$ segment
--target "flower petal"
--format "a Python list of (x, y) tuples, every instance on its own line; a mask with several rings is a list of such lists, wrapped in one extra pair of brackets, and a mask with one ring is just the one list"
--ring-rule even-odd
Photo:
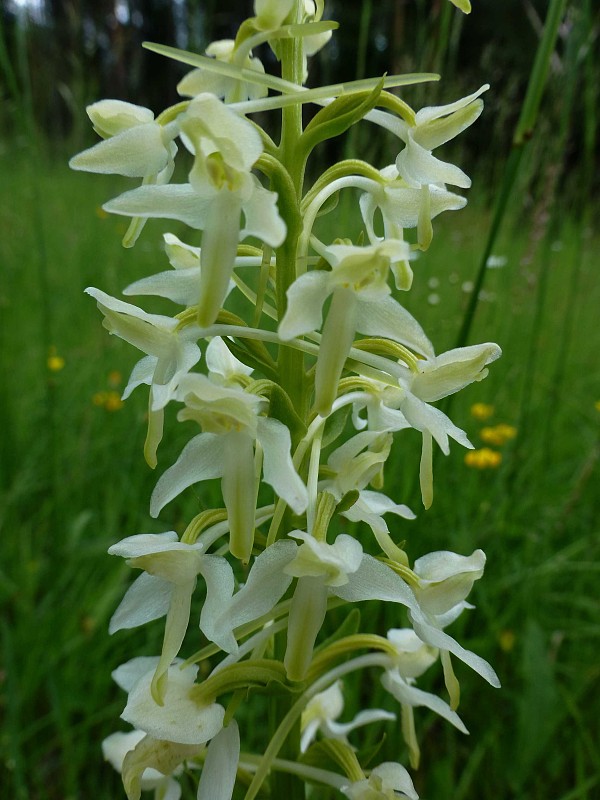
[(418, 353), (427, 357), (433, 357), (434, 353), (433, 346), (419, 323), (407, 310), (391, 297), (386, 297), (373, 301), (360, 300), (357, 306), (357, 331), (369, 336), (382, 336), (405, 345)]
[(254, 562), (244, 586), (234, 595), (223, 593), (209, 615), (203, 608), (201, 619), (201, 628), (204, 634), (223, 649), (231, 653), (237, 651), (237, 644), (231, 633), (240, 626), (260, 618), (271, 610), (286, 592), (293, 579), (282, 570), (293, 558), (297, 551), (297, 545), (290, 541), (277, 541), (261, 553)]
[(168, 184), (166, 185), (145, 185), (124, 193), (106, 203), (103, 207), (106, 211), (132, 217), (164, 218), (178, 220), (195, 229), (204, 229), (212, 197), (200, 195), (190, 184)]
[(254, 187), (249, 199), (243, 203), (244, 225), (240, 235), (240, 240), (250, 236), (255, 236), (270, 246), (275, 248), (280, 246), (286, 238), (286, 226), (278, 211), (277, 202), (278, 197), (276, 193), (268, 190), (261, 186), (258, 180), (254, 178), (253, 183)]
[(117, 135), (123, 131), (138, 125), (153, 122), (154, 114), (150, 109), (123, 101), (111, 99), (99, 101), (87, 106), (86, 112), (98, 134), (104, 138)]
[(129, 285), (122, 291), (125, 296), (137, 295), (147, 295), (163, 297), (169, 299), (178, 304), (188, 307), (197, 304), (200, 278), (200, 267), (192, 267), (187, 269), (169, 270), (143, 278)]
[(227, 727), (222, 729), (212, 740), (209, 744), (197, 792), (197, 800), (230, 800), (233, 794), (239, 758), (240, 746), (239, 730), (236, 721), (232, 720)]
[(416, 611), (409, 609), (409, 615), (415, 631), (422, 641), (441, 650), (447, 650), (473, 669), (491, 685), (496, 688), (500, 687), (500, 682), (494, 670), (488, 662), (474, 653), (465, 649), (450, 636), (443, 631), (432, 625), (421, 610)]
[(349, 581), (344, 585), (332, 588), (332, 593), (349, 602), (357, 602), (365, 600), (378, 600), (399, 603), (420, 614), (421, 612), (414, 594), (407, 584), (389, 567), (369, 555), (363, 555), (361, 564), (357, 571), (349, 575)]
[(411, 138), (396, 159), (396, 166), (400, 175), (411, 185), (416, 186), (420, 185), (441, 183), (466, 188), (471, 187), (471, 180), (459, 167), (436, 158), (431, 152), (420, 145)]
[(319, 270), (315, 270), (299, 277), (287, 290), (287, 309), (277, 331), (280, 338), (287, 341), (301, 334), (317, 330), (321, 327), (324, 302), (331, 291), (329, 273)]
[(109, 625), (109, 635), (119, 630), (134, 628), (167, 615), (169, 607), (173, 586), (170, 582), (143, 572), (130, 586), (111, 619)]
[(151, 122), (132, 127), (98, 143), (92, 147), (76, 155), (70, 160), (69, 165), (72, 169), (107, 174), (116, 174), (132, 177), (146, 178), (157, 174), (166, 167), (171, 157), (170, 151), (165, 144), (163, 136), (164, 130), (158, 123)]
[(150, 513), (152, 517), (157, 517), (164, 506), (181, 493), (185, 489), (195, 483), (221, 476), (223, 472), (224, 458), (224, 444), (221, 436), (209, 433), (203, 433), (190, 440), (183, 450), (176, 462), (161, 476), (151, 496)]
[(153, 672), (146, 673), (135, 685), (129, 695), (127, 704), (121, 716), (126, 721), (149, 734), (155, 739), (184, 744), (201, 744), (208, 741), (218, 733), (222, 726), (224, 715), (223, 707), (215, 703), (202, 708), (191, 699), (190, 692), (194, 685), (194, 679), (197, 671), (196, 667), (182, 669), (178, 666), (171, 666), (168, 671), (168, 681), (163, 706), (159, 705), (153, 700), (150, 689), (153, 676)]
[(291, 437), (289, 431), (285, 425), (277, 420), (265, 417), (259, 417), (257, 424), (257, 438), (263, 449), (263, 473), (264, 481), (271, 485), (275, 491), (292, 509), (297, 515), (304, 512), (308, 504), (308, 494), (305, 486), (295, 469), (290, 455), (291, 445)]
[(381, 681), (385, 689), (392, 694), (399, 703), (413, 707), (427, 707), (446, 720), (463, 733), (468, 734), (468, 730), (456, 712), (452, 710), (448, 704), (435, 694), (423, 691), (408, 683), (397, 672), (389, 671), (382, 676)]

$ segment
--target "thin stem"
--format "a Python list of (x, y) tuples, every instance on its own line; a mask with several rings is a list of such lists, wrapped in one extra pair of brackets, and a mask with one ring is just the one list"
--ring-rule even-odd
[(385, 668), (389, 666), (390, 662), (389, 656), (378, 654), (368, 654), (356, 658), (337, 667), (318, 679), (307, 689), (300, 696), (282, 720), (271, 740), (258, 766), (254, 777), (245, 796), (245, 800), (254, 800), (285, 740), (291, 730), (299, 720), (303, 710), (310, 699), (333, 683), (339, 678), (352, 672), (369, 667), (377, 666)]

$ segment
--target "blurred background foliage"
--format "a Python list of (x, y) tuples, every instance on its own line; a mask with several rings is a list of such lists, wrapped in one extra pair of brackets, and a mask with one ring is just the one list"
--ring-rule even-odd
[[(497, 693), (460, 665), (463, 717), (472, 734), (468, 740), (422, 709), (416, 714), (424, 757), (414, 782), (424, 800), (548, 800), (595, 800), (600, 790), (600, 598), (597, 591), (600, 556), (600, 377), (598, 367), (598, 154), (600, 11), (596, 0), (473, 0), (473, 14), (464, 18), (445, 0), (327, 0), (327, 15), (341, 23), (333, 42), (312, 62), (309, 84), (325, 83), (390, 72), (437, 71), (443, 81), (406, 90), (403, 96), (416, 107), (453, 101), (489, 81), (484, 114), (460, 139), (445, 146), (442, 158), (460, 164), (474, 180), (466, 210), (436, 219), (433, 245), (415, 265), (415, 285), (406, 301), (441, 353), (458, 341), (498, 341), (505, 352), (484, 383), (470, 387), (453, 402), (451, 414), (480, 450), (489, 445), (497, 454), (487, 468), (466, 464), (459, 447), (436, 461), (436, 496), (432, 509), (409, 525), (390, 522), (396, 540), (406, 539), (411, 558), (441, 547), (467, 554), (480, 545), (489, 557), (486, 575), (472, 594), (478, 609), (461, 618), (453, 634), (496, 666), (505, 687)], [(199, 504), (211, 504), (214, 486), (192, 491), (157, 521), (148, 518), (147, 505), (156, 477), (141, 460), (147, 402), (139, 391), (123, 406), (120, 396), (136, 356), (102, 329), (99, 316), (82, 290), (91, 283), (117, 295), (127, 283), (164, 267), (157, 243), (164, 229), (186, 236), (184, 230), (152, 220), (133, 252), (120, 248), (125, 223), (102, 212), (101, 204), (131, 185), (119, 177), (70, 174), (66, 159), (95, 140), (83, 107), (106, 96), (160, 109), (177, 99), (174, 87), (186, 68), (140, 48), (145, 39), (203, 52), (209, 41), (232, 36), (253, 4), (238, 0), (0, 0), (0, 500), (0, 795), (22, 800), (102, 800), (123, 796), (118, 775), (100, 760), (99, 742), (116, 728), (124, 700), (109, 672), (134, 654), (154, 654), (160, 646), (160, 625), (108, 639), (107, 623), (131, 578), (131, 571), (106, 555), (107, 546), (124, 536), (171, 527), (180, 532)], [(364, 124), (348, 138), (321, 146), (313, 170), (351, 152), (384, 167), (399, 150), (393, 138)], [(418, 511), (418, 436), (408, 432), (398, 445), (399, 455), (386, 471), (385, 490)], [(541, 80), (530, 78), (549, 10), (558, 8), (558, 23)], [(173, 462), (187, 434), (170, 420), (160, 468)], [(338, 217), (357, 235), (356, 197), (341, 200)], [(391, 725), (380, 755), (394, 761), (405, 752)], [(540, 90), (540, 114), (520, 114), (530, 85)], [(362, 611), (379, 628), (402, 624), (374, 607)], [(352, 685), (356, 703), (384, 704), (386, 699)], [(441, 691), (440, 674), (426, 678), (423, 687)], [(275, 73), (278, 66), (266, 48), (259, 55)], [(502, 424), (513, 430), (513, 438), (500, 436)], [(199, 646), (192, 631), (188, 651)]]
[[(186, 67), (141, 49), (141, 42), (150, 40), (200, 52), (214, 39), (233, 38), (240, 22), (252, 13), (252, 0), (29, 0), (3, 0), (0, 36), (0, 54), (4, 77), (0, 90), (0, 141), (19, 142), (25, 126), (24, 103), (29, 103), (36, 130), (50, 147), (75, 151), (93, 139), (83, 107), (98, 98), (111, 97), (143, 104), (157, 111), (178, 99), (174, 88)], [(461, 145), (495, 178), (494, 168), (507, 152), (525, 93), (535, 51), (541, 37), (549, 0), (478, 0), (472, 16), (458, 15), (446, 0), (328, 0), (325, 15), (340, 22), (340, 30), (312, 66), (308, 84), (318, 85), (391, 72), (438, 71), (444, 79), (436, 86), (421, 86), (405, 93), (416, 104), (443, 102), (474, 90), (484, 79), (493, 86), (486, 96), (486, 113), (476, 129), (461, 138)], [(569, 3), (552, 58), (542, 130), (553, 141), (566, 105), (571, 105), (568, 135), (562, 145), (563, 178), (567, 184), (580, 165), (589, 117), (598, 107), (597, 59), (600, 10), (592, 0)], [(570, 98), (565, 90), (565, 76), (575, 65), (579, 76)], [(266, 45), (258, 53), (270, 71), (277, 71), (277, 63)], [(481, 146), (470, 147), (475, 137)]]

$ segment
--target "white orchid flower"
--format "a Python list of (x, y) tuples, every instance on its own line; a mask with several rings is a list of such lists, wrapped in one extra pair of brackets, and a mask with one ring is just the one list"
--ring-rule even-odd
[(448, 721), (464, 734), (468, 732), (459, 716), (449, 705), (436, 695), (419, 689), (415, 685), (415, 679), (425, 672), (438, 658), (438, 650), (423, 643), (412, 629), (393, 629), (388, 631), (387, 638), (396, 650), (396, 656), (392, 658), (393, 665), (384, 674), (381, 679), (383, 687), (401, 704), (403, 725), (402, 726), (403, 734), (410, 752), (411, 766), (418, 767), (420, 754), (415, 730), (413, 708), (422, 706), (430, 709)]
[(386, 762), (373, 769), (370, 773), (368, 778), (341, 787), (341, 791), (351, 800), (396, 800), (403, 797), (413, 800), (420, 800), (409, 774), (405, 768), (399, 764), (392, 762)]
[(96, 288), (90, 287), (85, 291), (94, 298), (105, 317), (103, 324), (110, 333), (118, 336), (148, 355), (135, 364), (123, 395), (125, 400), (138, 385), (145, 384), (150, 386), (148, 429), (144, 452), (148, 464), (152, 467), (157, 466), (156, 451), (162, 437), (164, 408), (173, 396), (180, 380), (201, 359), (201, 352), (196, 341), (197, 335), (191, 328), (178, 330), (178, 320), (166, 316), (149, 314), (136, 306), (117, 299)]
[[(187, 73), (177, 86), (177, 92), (181, 95), (187, 97), (194, 97), (200, 94), (211, 93), (222, 99), (227, 103), (258, 99), (266, 96), (268, 92), (267, 87), (250, 81), (240, 81), (234, 78), (205, 70), (200, 67)], [(205, 52), (207, 56), (226, 63), (234, 63), (236, 53), (234, 40), (227, 39), (213, 42), (207, 47)], [(239, 66), (244, 69), (252, 70), (261, 74), (265, 72), (262, 62), (248, 52)]]
[[(478, 97), (490, 87), (486, 84), (477, 91), (453, 103), (442, 106), (424, 108), (417, 112), (414, 125), (406, 127), (406, 147), (401, 151), (396, 160), (396, 167), (399, 174), (408, 185), (422, 190), (422, 208), (419, 215), (422, 227), (421, 236), (422, 246), (427, 247), (431, 239), (429, 207), (431, 206), (430, 186), (442, 188), (447, 184), (464, 188), (470, 188), (471, 180), (460, 168), (436, 158), (431, 151), (455, 137), (476, 121), (483, 109), (483, 101)], [(429, 230), (425, 231), (426, 219), (429, 219)]]
[(167, 615), (162, 652), (152, 680), (152, 693), (157, 703), (163, 703), (165, 698), (167, 673), (182, 644), (189, 622), (191, 602), (198, 575), (201, 574), (207, 583), (210, 603), (210, 587), (221, 581), (227, 580), (231, 571), (229, 564), (221, 557), (204, 553), (204, 543), (187, 544), (179, 541), (176, 532), (171, 531), (161, 534), (144, 534), (127, 537), (109, 548), (109, 554), (125, 557), (130, 567), (144, 570), (143, 574), (131, 585), (110, 621), (109, 632), (136, 627)]
[(348, 744), (347, 735), (355, 729), (372, 722), (396, 719), (394, 714), (381, 709), (374, 709), (359, 712), (351, 722), (341, 723), (336, 721), (343, 714), (344, 704), (342, 689), (342, 682), (338, 680), (327, 689), (311, 698), (302, 714), (301, 723), (301, 739), (300, 746), (301, 752), (306, 752), (311, 742), (315, 739), (317, 732), (321, 732), (325, 738), (332, 738)]
[(173, 663), (168, 669), (168, 679), (163, 705), (158, 705), (152, 694), (151, 687), (159, 658), (135, 658), (113, 671), (114, 681), (128, 693), (128, 700), (121, 718), (156, 740), (184, 745), (202, 745), (217, 735), (223, 725), (225, 710), (217, 702), (201, 708), (193, 698), (193, 691), (198, 670), (196, 665), (183, 666), (181, 662)]
[(284, 662), (288, 676), (292, 680), (302, 680), (310, 664), (315, 640), (325, 619), (329, 589), (335, 594), (337, 588), (349, 582), (351, 574), (357, 571), (364, 557), (362, 547), (354, 538), (345, 534), (339, 535), (333, 545), (320, 541), (305, 532), (293, 531), (290, 536), (303, 541), (293, 559), (285, 568), (286, 574), (299, 578), (294, 591), (289, 616), (287, 647)]
[(487, 366), (501, 355), (501, 349), (493, 342), (454, 349), (440, 355), (416, 361), (416, 368), (412, 369), (399, 365), (396, 371), (398, 387), (372, 381), (373, 392), (371, 400), (357, 401), (354, 406), (354, 421), (364, 427), (364, 421), (360, 421), (359, 410), (366, 407), (369, 428), (374, 430), (398, 431), (408, 425), (423, 433), (423, 444), (420, 473), (421, 490), (424, 506), (428, 509), (433, 498), (432, 457), (432, 437), (445, 455), (449, 454), (449, 437), (468, 448), (473, 447), (464, 432), (459, 428), (440, 410), (429, 404), (458, 391), (473, 382), (483, 380), (488, 373)]
[[(143, 731), (133, 730), (129, 732), (115, 732), (102, 741), (102, 750), (104, 759), (110, 763), (118, 773), (122, 773), (124, 759), (147, 735)], [(183, 767), (180, 763), (174, 770), (172, 775), (166, 775), (151, 767), (145, 768), (141, 774), (140, 781), (140, 791), (154, 791), (154, 800), (178, 800), (181, 796), (181, 785), (172, 777), (182, 773)]]
[[(103, 100), (88, 106), (86, 110), (97, 132), (104, 140), (73, 157), (68, 164), (72, 169), (107, 174), (114, 174), (143, 178), (143, 185), (166, 185), (172, 177), (177, 147), (174, 141), (179, 132), (176, 121), (163, 125), (155, 120), (153, 112), (149, 109), (119, 100)], [(146, 222), (144, 218), (138, 217), (132, 223), (122, 242), (127, 246), (133, 246)]]
[(420, 640), (439, 650), (452, 709), (457, 708), (460, 694), (459, 686), (453, 671), (449, 654), (453, 654), (477, 672), (494, 687), (500, 686), (497, 675), (487, 661), (464, 648), (444, 632), (444, 628), (456, 619), (465, 608), (471, 607), (465, 601), (475, 581), (483, 576), (486, 558), (482, 550), (475, 550), (469, 557), (446, 551), (433, 552), (416, 560), (412, 570), (418, 578), (418, 583), (413, 589), (419, 605), (418, 613), (409, 608), (409, 617)]
[(415, 514), (405, 505), (396, 503), (390, 498), (380, 492), (369, 490), (365, 487), (380, 474), (389, 455), (392, 442), (392, 433), (376, 431), (363, 431), (350, 439), (330, 454), (327, 463), (327, 477), (319, 483), (319, 491), (329, 491), (338, 502), (350, 491), (358, 490), (358, 498), (352, 506), (340, 513), (350, 521), (361, 521), (369, 525), (383, 551), (392, 559), (397, 555), (397, 549), (391, 541), (388, 527), (382, 515), (392, 513), (405, 519), (415, 519)]
[(258, 444), (262, 451), (263, 478), (296, 513), (303, 513), (308, 502), (307, 490), (292, 464), (291, 455), (291, 436), (286, 426), (278, 420), (263, 416), (266, 400), (235, 385), (227, 385), (225, 378), (245, 366), (210, 343), (211, 377), (197, 374), (188, 376), (180, 382), (176, 396), (186, 404), (178, 416), (179, 420), (192, 419), (199, 423), (204, 432), (190, 440), (173, 466), (165, 472), (155, 487), (151, 500), (151, 515), (157, 517), (164, 506), (190, 485), (205, 480), (220, 477), (223, 496), (228, 513), (230, 532), (230, 552), (245, 562), (249, 559), (254, 536), (256, 497), (256, 472), (255, 449)]
[[(403, 239), (404, 228), (417, 228), (418, 242), (421, 249), (426, 249), (431, 240), (432, 230), (431, 221), (441, 213), (448, 210), (457, 210), (465, 206), (467, 201), (464, 197), (448, 191), (443, 184), (431, 184), (424, 188), (408, 185), (400, 176), (395, 164), (381, 169), (379, 174), (385, 179), (384, 183), (361, 195), (359, 202), (362, 217), (370, 243), (392, 238)], [(375, 231), (375, 216), (379, 209), (383, 224), (383, 238), (378, 237)]]
[(73, 157), (68, 164), (76, 170), (136, 177), (163, 182), (170, 179), (174, 166), (174, 159), (177, 149), (173, 140), (178, 134), (178, 128), (172, 124), (164, 126), (155, 121), (153, 113), (147, 108), (116, 100), (104, 100), (88, 106), (87, 111), (96, 131), (104, 140)]
[(191, 183), (162, 186), (144, 186), (119, 196), (105, 205), (105, 210), (130, 216), (161, 217), (181, 220), (191, 227), (203, 230), (201, 279), (199, 288), (198, 321), (202, 327), (210, 326), (216, 318), (225, 298), (234, 266), (238, 242), (247, 236), (255, 236), (272, 247), (279, 247), (285, 238), (286, 227), (276, 208), (277, 194), (263, 188), (250, 171), (263, 150), (260, 136), (252, 124), (229, 109), (212, 94), (205, 93), (194, 98), (179, 119), (184, 141), (196, 157), (189, 176)]
[[(184, 762), (196, 758), (205, 748), (205, 741), (218, 735), (222, 726), (223, 710), (220, 706), (200, 709), (196, 703), (192, 709), (188, 689), (193, 683), (197, 667), (182, 668), (183, 661), (176, 658), (171, 668), (180, 672), (178, 690), (170, 695), (170, 705), (166, 714), (161, 713), (153, 720), (154, 711), (151, 703), (137, 685), (147, 688), (147, 682), (159, 661), (159, 657), (139, 657), (130, 660), (113, 671), (112, 676), (116, 683), (131, 696), (138, 695), (128, 715), (135, 716), (143, 725), (152, 729), (154, 735), (136, 729), (130, 734), (119, 734), (106, 740), (103, 744), (105, 755), (121, 773), (128, 800), (140, 800), (141, 790), (155, 786), (155, 800), (177, 800), (181, 792), (178, 783), (170, 777), (182, 773)], [(182, 735), (175, 733), (175, 738), (163, 738), (172, 735), (179, 713), (182, 721)], [(188, 740), (182, 743), (181, 738)]]
[(408, 243), (397, 240), (388, 240), (365, 247), (337, 244), (324, 248), (322, 254), (332, 267), (331, 271), (315, 270), (300, 276), (287, 291), (288, 307), (277, 331), (283, 340), (289, 340), (299, 335), (315, 331), (321, 327), (324, 302), (331, 294), (332, 300), (323, 329), (315, 377), (315, 409), (324, 416), (328, 414), (337, 391), (337, 385), (356, 332), (376, 336), (383, 336), (405, 345), (426, 356), (434, 355), (431, 344), (417, 321), (393, 298), (387, 281), (390, 270), (395, 274), (396, 284), (408, 289), (412, 274), (404, 270), (409, 254)]
[[(289, 676), (293, 681), (302, 679), (310, 663), (314, 642), (322, 624), (327, 595), (332, 595), (352, 603), (368, 600), (397, 603), (406, 607), (415, 631), (421, 642), (441, 651), (443, 665), (449, 652), (468, 665), (493, 686), (499, 687), (498, 677), (487, 661), (461, 646), (443, 630), (468, 605), (462, 601), (444, 613), (437, 616), (429, 608), (445, 607), (456, 598), (464, 595), (466, 589), (477, 579), (481, 560), (480, 550), (467, 559), (459, 556), (450, 560), (447, 568), (441, 567), (443, 554), (433, 554), (415, 563), (417, 579), (423, 572), (427, 575), (446, 575), (441, 580), (448, 582), (440, 588), (427, 584), (428, 576), (420, 589), (420, 598), (396, 572), (384, 563), (362, 552), (362, 546), (354, 538), (341, 534), (332, 546), (303, 532), (295, 531), (289, 535), (304, 541), (296, 555), (284, 569), (287, 573), (299, 578), (293, 595), (288, 628), (288, 646), (284, 662)], [(395, 658), (392, 662), (396, 667), (405, 669), (403, 661)], [(436, 605), (431, 606), (427, 594), (436, 599)], [(426, 606), (422, 608), (419, 601), (424, 596)], [(450, 675), (445, 666), (445, 677), (449, 683)]]

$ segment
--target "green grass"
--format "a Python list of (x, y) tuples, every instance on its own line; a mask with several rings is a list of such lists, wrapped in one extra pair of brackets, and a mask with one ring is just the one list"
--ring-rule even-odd
[[(146, 401), (140, 389), (123, 408), (111, 412), (93, 402), (94, 394), (117, 387), (116, 369), (125, 381), (137, 355), (102, 329), (94, 302), (82, 292), (91, 283), (115, 295), (133, 279), (163, 268), (164, 259), (154, 248), (161, 225), (151, 224), (133, 252), (120, 248), (121, 220), (97, 216), (96, 209), (124, 185), (113, 179), (70, 174), (62, 158), (37, 168), (26, 151), (10, 150), (0, 157), (4, 195), (10, 199), (0, 207), (0, 348), (2, 428), (0, 519), (2, 638), (0, 662), (0, 783), (15, 800), (99, 800), (122, 796), (118, 776), (101, 761), (100, 741), (117, 727), (124, 699), (111, 682), (109, 671), (131, 656), (157, 652), (161, 625), (109, 638), (106, 625), (130, 578), (129, 569), (106, 555), (108, 545), (126, 535), (183, 526), (186, 503), (164, 513), (164, 524), (148, 519), (148, 499), (156, 478), (142, 461)], [(454, 634), (497, 666), (504, 688), (493, 690), (461, 664), (456, 667), (464, 689), (461, 712), (472, 735), (466, 738), (421, 709), (416, 716), (422, 742), (422, 766), (414, 781), (424, 799), (486, 800), (500, 796), (533, 800), (593, 800), (600, 786), (598, 637), (600, 633), (598, 493), (599, 426), (596, 330), (600, 293), (594, 257), (600, 243), (582, 223), (564, 214), (546, 249), (534, 239), (535, 225), (516, 207), (494, 250), (507, 264), (488, 272), (470, 341), (496, 340), (505, 352), (485, 381), (467, 388), (453, 404), (451, 414), (478, 446), (481, 426), (468, 412), (474, 402), (494, 403), (493, 423), (516, 424), (518, 437), (504, 448), (499, 469), (479, 471), (465, 467), (460, 446), (436, 460), (436, 496), (431, 511), (393, 529), (413, 557), (442, 547), (466, 554), (481, 546), (488, 555), (488, 571), (471, 596), (478, 609), (462, 616)], [(432, 248), (415, 266), (415, 287), (408, 300), (440, 352), (453, 346), (469, 296), (463, 284), (473, 280), (490, 220), (475, 196), (467, 210), (438, 219)], [(419, 509), (416, 475), (417, 435), (398, 437), (398, 458), (387, 467), (385, 490)], [(171, 463), (179, 449), (177, 425), (171, 427), (175, 438), (162, 454), (162, 465)], [(391, 733), (382, 752), (393, 761), (405, 752)], [(50, 346), (64, 359), (64, 368), (52, 373), (46, 364)], [(364, 610), (375, 622), (378, 608)], [(541, 283), (546, 301), (538, 303)], [(429, 678), (439, 688), (440, 674)]]

